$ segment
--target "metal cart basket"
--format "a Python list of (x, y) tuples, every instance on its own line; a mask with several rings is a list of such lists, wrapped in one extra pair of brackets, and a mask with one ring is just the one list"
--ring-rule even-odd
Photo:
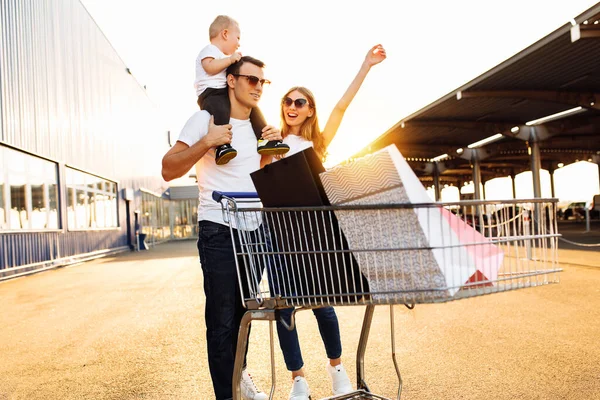
[(399, 383), (397, 397), (401, 395), (402, 381), (395, 353), (393, 304), (403, 304), (412, 309), (416, 303), (438, 303), (559, 282), (559, 269), (557, 257), (556, 199), (542, 199), (487, 201), (463, 201), (450, 203), (396, 204), (287, 208), (260, 208), (255, 193), (225, 193), (215, 192), (212, 197), (222, 205), (224, 220), (230, 224), (240, 288), (247, 311), (240, 327), (233, 381), (233, 399), (240, 399), (239, 382), (249, 326), (252, 320), (270, 320), (272, 388), (271, 399), (275, 388), (275, 378), (272, 322), (276, 320), (276, 310), (284, 308), (310, 309), (315, 307), (366, 305), (357, 356), (357, 391), (335, 399), (386, 399), (370, 392), (365, 380), (364, 357), (375, 305), (390, 305), (392, 359)]

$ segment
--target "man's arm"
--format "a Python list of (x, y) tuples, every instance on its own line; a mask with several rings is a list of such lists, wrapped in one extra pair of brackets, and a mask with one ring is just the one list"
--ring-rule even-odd
[(181, 177), (192, 168), (195, 164), (210, 148), (206, 143), (206, 137), (205, 137), (191, 147), (182, 142), (178, 141), (175, 144), (165, 155), (162, 160), (162, 176), (165, 181), (169, 181)]
[(214, 125), (212, 116), (211, 116), (208, 133), (197, 142), (190, 146), (183, 142), (179, 141), (166, 153), (162, 160), (162, 176), (165, 181), (169, 181), (181, 177), (191, 169), (205, 154), (212, 147), (227, 143), (231, 143), (232, 136), (231, 129), (232, 125)]

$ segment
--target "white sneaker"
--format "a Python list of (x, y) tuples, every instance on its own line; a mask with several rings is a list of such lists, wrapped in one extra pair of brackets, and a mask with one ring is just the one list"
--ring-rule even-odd
[(268, 400), (268, 395), (258, 389), (256, 385), (255, 385), (251, 376), (245, 368), (242, 373), (240, 384), (242, 399), (247, 400)]
[(292, 390), (291, 388), (289, 400), (310, 400), (310, 390), (307, 382), (305, 378), (298, 375), (293, 381)]
[(327, 364), (327, 370), (331, 378), (332, 382), (332, 390), (334, 395), (339, 395), (351, 393), (354, 389), (343, 365), (331, 366), (329, 362)]

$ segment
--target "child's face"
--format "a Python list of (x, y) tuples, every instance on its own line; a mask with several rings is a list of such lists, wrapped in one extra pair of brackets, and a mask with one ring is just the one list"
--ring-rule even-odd
[(224, 44), (223, 53), (227, 55), (230, 55), (237, 51), (240, 46), (239, 41), (240, 43), (240, 28), (236, 25), (234, 25), (229, 27), (229, 28), (225, 30), (226, 39)]

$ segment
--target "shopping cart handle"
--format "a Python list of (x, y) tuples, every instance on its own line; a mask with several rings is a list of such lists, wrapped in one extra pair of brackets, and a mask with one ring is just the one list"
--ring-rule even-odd
[(253, 198), (258, 198), (258, 194), (255, 192), (227, 192), (213, 191), (212, 196), (213, 199), (217, 202), (221, 202), (221, 201), (223, 197), (234, 198), (246, 198), (244, 199)]

